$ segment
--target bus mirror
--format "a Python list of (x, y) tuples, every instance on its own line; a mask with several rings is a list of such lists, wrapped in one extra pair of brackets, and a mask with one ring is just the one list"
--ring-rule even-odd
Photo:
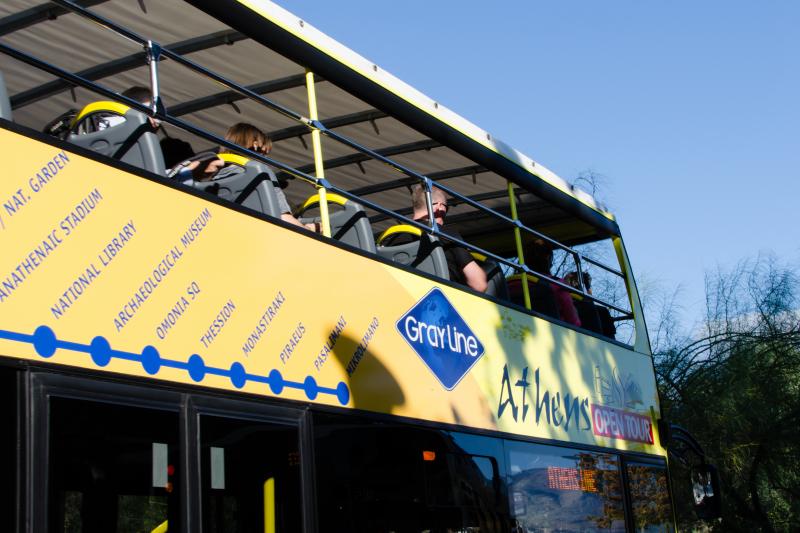
[(715, 519), (721, 517), (721, 498), (719, 476), (717, 469), (712, 465), (705, 464), (692, 469), (691, 473), (692, 489), (696, 512), (699, 517), (705, 520)]

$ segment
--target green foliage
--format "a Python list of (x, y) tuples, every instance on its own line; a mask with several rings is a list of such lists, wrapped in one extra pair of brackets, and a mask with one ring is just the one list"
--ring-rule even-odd
[[(800, 530), (800, 351), (800, 314), (798, 310), (798, 277), (796, 271), (769, 258), (760, 258), (755, 261), (742, 263), (730, 272), (719, 271), (706, 279), (706, 315), (700, 328), (688, 336), (678, 333), (673, 298), (662, 310), (656, 331), (653, 335), (656, 367), (665, 419), (688, 429), (701, 444), (710, 461), (718, 466), (722, 483), (723, 517), (721, 523), (711, 524), (713, 531), (746, 531), (787, 532)], [(678, 461), (673, 461), (673, 483), (682, 531), (698, 527), (691, 514), (680, 505), (682, 493), (688, 492), (689, 486)]]

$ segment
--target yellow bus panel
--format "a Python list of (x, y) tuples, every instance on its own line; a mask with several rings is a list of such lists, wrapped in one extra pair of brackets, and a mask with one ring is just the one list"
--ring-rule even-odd
[(327, 243), (321, 237), (275, 224), (2, 128), (0, 140), (8, 155), (0, 192), (0, 355), (278, 398), (355, 409), (533, 437), (664, 455), (654, 425), (658, 403), (651, 358), (621, 346), (511, 309), (450, 286)]

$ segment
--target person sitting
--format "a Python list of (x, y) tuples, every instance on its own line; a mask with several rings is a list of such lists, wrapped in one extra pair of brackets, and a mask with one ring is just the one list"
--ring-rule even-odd
[[(233, 125), (226, 132), (225, 139), (244, 148), (263, 155), (270, 154), (272, 147), (271, 139), (262, 131), (252, 124), (241, 122)], [(294, 217), (285, 195), (280, 187), (276, 186), (275, 191), (277, 195), (281, 214), (281, 219), (292, 224), (319, 233), (319, 224), (312, 223), (304, 224)], [(222, 178), (237, 172), (241, 172), (241, 168), (234, 166), (228, 166), (218, 172), (215, 178)], [(233, 153), (233, 151), (221, 148), (220, 153)]]
[[(488, 287), (486, 273), (467, 250), (453, 242), (443, 238), (443, 249), (448, 266), (450, 280), (467, 286), (479, 292), (485, 292)], [(412, 190), (413, 219), (418, 222), (429, 224), (429, 219), (425, 190), (422, 184), (416, 184)], [(431, 195), (431, 200), (434, 220), (439, 227), (443, 226), (448, 207), (447, 197), (441, 189), (433, 188)], [(463, 240), (459, 233), (448, 229), (447, 233), (458, 239)]]
[[(171, 161), (168, 167), (167, 175), (172, 176), (179, 181), (185, 181), (191, 179), (202, 181), (210, 179), (224, 166), (224, 162), (218, 158), (209, 158), (199, 161), (191, 161), (173, 173), (171, 168), (176, 163)], [(84, 123), (80, 125), (77, 133), (90, 133), (107, 129), (116, 126), (125, 122), (125, 117), (114, 113), (97, 113)], [(121, 93), (121, 95), (147, 106), (151, 106), (152, 98), (150, 89), (136, 85), (130, 87)], [(148, 122), (152, 133), (157, 133), (162, 123), (156, 118), (148, 117)]]
[[(193, 179), (197, 181), (206, 181), (212, 179), (217, 172), (222, 169), (225, 162), (218, 158), (207, 158), (196, 161), (191, 161), (177, 172), (175, 178), (179, 181), (185, 181), (189, 179)], [(146, 106), (150, 106), (152, 102), (151, 90), (142, 86), (133, 86), (125, 90), (121, 94)], [(153, 117), (149, 117), (149, 122), (155, 132), (161, 127), (161, 122)], [(176, 165), (177, 161), (171, 158), (171, 162), (167, 163), (167, 168), (170, 169)], [(122, 119), (124, 122), (124, 117), (115, 116), (110, 118)], [(161, 144), (163, 153), (164, 144), (163, 140)]]
[[(152, 101), (150, 89), (142, 86), (132, 86), (121, 93), (121, 95), (149, 107)], [(125, 122), (125, 117), (111, 113), (107, 114), (100, 113), (95, 116), (93, 124), (96, 131), (112, 127)], [(160, 126), (160, 121), (152, 117), (149, 117), (149, 122), (153, 132), (156, 132)]]
[[(610, 338), (614, 340), (616, 333), (616, 328), (613, 320), (607, 307), (600, 305), (590, 300), (586, 299), (576, 301), (575, 306), (578, 311), (581, 320), (585, 328)], [(592, 280), (589, 272), (582, 272), (584, 289), (587, 294), (592, 295)], [(566, 282), (577, 289), (580, 289), (577, 272), (570, 272), (565, 278)]]
[[(569, 290), (549, 281), (544, 278), (539, 278), (534, 274), (528, 276), (528, 284), (530, 292), (531, 309), (550, 317), (555, 318), (576, 326), (581, 326), (581, 320), (575, 307)], [(563, 282), (560, 278), (555, 277), (551, 273), (553, 253), (551, 246), (542, 239), (535, 239), (531, 244), (526, 255), (527, 259), (526, 264), (535, 272)], [(515, 278), (509, 281), (509, 292), (514, 303), (522, 304), (523, 294), (521, 279)]]

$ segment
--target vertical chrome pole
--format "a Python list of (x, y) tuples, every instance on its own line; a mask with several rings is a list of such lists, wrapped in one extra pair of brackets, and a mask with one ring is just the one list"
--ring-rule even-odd
[(434, 215), (433, 205), (432, 198), (432, 184), (431, 180), (426, 177), (424, 181), (425, 192), (426, 206), (428, 214), (428, 218), (429, 224), (435, 235), (439, 230), (438, 225), (435, 220)]
[(573, 256), (576, 266), (576, 274), (578, 278), (578, 286), (581, 291), (588, 294), (588, 292), (585, 286), (583, 276), (583, 271), (579, 254), (575, 253)]
[(165, 112), (160, 95), (158, 72), (158, 63), (160, 59), (161, 51), (161, 46), (149, 39), (146, 46), (146, 55), (149, 68), (151, 91), (151, 101), (150, 105), (153, 115)]

